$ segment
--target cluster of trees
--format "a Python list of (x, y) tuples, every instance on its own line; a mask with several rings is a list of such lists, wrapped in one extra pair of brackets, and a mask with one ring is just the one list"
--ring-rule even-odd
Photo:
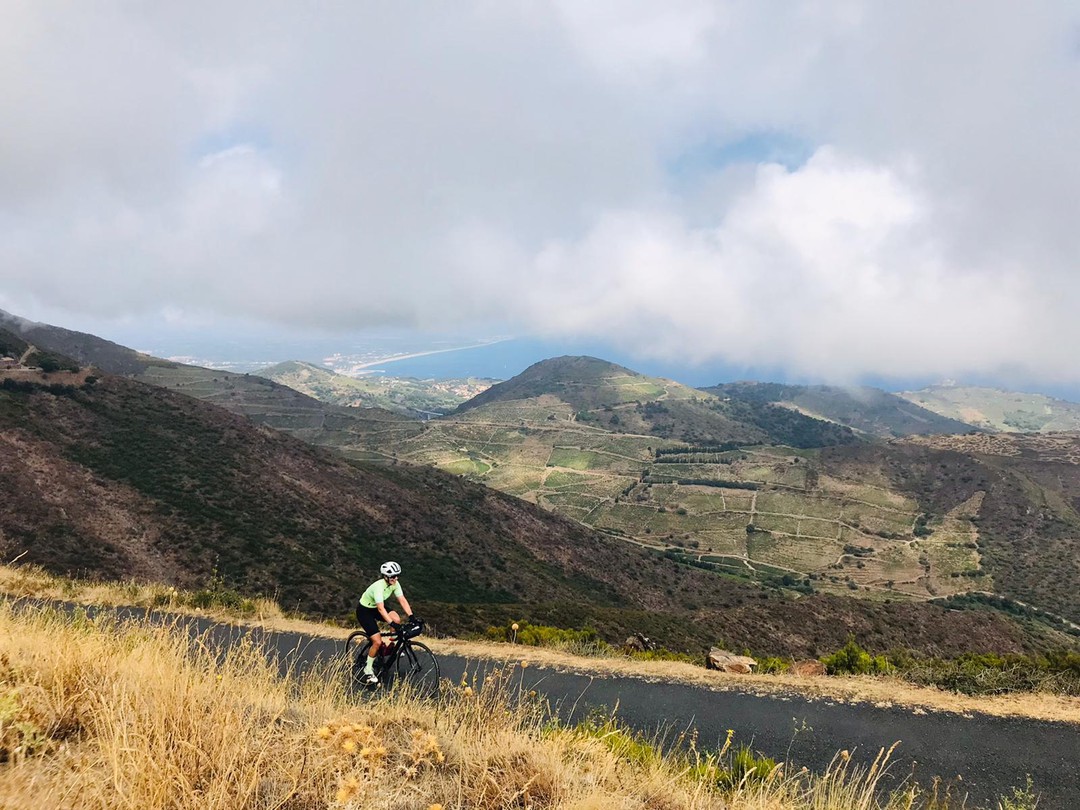
[(657, 448), (654, 452), (654, 456), (658, 462), (665, 456), (696, 454), (716, 454), (728, 452), (740, 449), (740, 444), (737, 442), (723, 442), (725, 443), (706, 445), (682, 445), (665, 448)]
[(682, 485), (695, 485), (730, 489), (753, 490), (759, 490), (759, 484), (751, 482), (716, 479), (694, 478), (656, 478), (650, 473), (646, 483), (674, 483)]

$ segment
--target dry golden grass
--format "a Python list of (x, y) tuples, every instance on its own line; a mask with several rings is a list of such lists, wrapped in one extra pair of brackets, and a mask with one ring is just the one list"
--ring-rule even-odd
[[(649, 681), (679, 682), (717, 690), (733, 690), (762, 694), (796, 694), (806, 697), (910, 708), (913, 712), (947, 712), (965, 715), (979, 713), (1002, 717), (1020, 717), (1080, 724), (1080, 698), (1043, 693), (1019, 693), (995, 696), (970, 696), (914, 685), (899, 679), (878, 676), (802, 677), (791, 675), (730, 675), (679, 662), (642, 661), (621, 657), (587, 657), (560, 650), (489, 642), (447, 638), (426, 640), (437, 653), (452, 654), (475, 660), (527, 661), (535, 665), (605, 676), (634, 677)], [(108, 606), (132, 605), (154, 607), (262, 627), (271, 630), (345, 639), (350, 630), (286, 616), (271, 600), (253, 600), (254, 611), (243, 617), (222, 607), (190, 608), (190, 595), (159, 585), (132, 582), (126, 583), (83, 582), (55, 577), (34, 566), (0, 566), (0, 593)]]
[(277, 602), (264, 598), (242, 598), (230, 605), (224, 603), (211, 592), (193, 593), (158, 583), (141, 582), (136, 580), (121, 582), (78, 580), (55, 576), (34, 565), (0, 565), (0, 592), (19, 597), (62, 600), (105, 606), (133, 606), (226, 619), (245, 619), (260, 622), (284, 618), (283, 612)]
[(448, 685), (437, 705), (411, 700), (405, 691), (360, 701), (348, 695), (343, 672), (330, 670), (283, 680), (260, 648), (242, 645), (220, 660), (209, 647), (165, 626), (122, 625), (36, 608), (17, 609), (0, 604), (0, 806), (5, 808), (93, 810), (228, 810), (401, 808), (405, 810), (527, 808), (642, 808), (756, 810), (842, 810), (913, 807), (914, 790), (880, 800), (874, 796), (887, 754), (870, 771), (855, 771), (841, 754), (825, 775), (785, 774), (781, 768), (731, 786), (723, 784), (723, 760), (692, 751), (679, 758), (665, 757), (617, 729), (563, 728), (553, 723), (538, 701), (522, 690), (520, 675), (511, 667), (489, 676), (483, 685)]

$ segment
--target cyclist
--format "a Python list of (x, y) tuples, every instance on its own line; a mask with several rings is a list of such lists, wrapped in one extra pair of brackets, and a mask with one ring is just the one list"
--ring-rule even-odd
[(397, 562), (387, 561), (380, 566), (381, 578), (370, 585), (360, 598), (356, 610), (357, 620), (368, 636), (371, 642), (365, 664), (363, 682), (366, 686), (378, 684), (378, 679), (374, 672), (374, 664), (380, 648), (383, 644), (382, 635), (378, 625), (380, 619), (400, 630), (401, 618), (397, 611), (387, 611), (385, 601), (391, 596), (396, 597), (408, 620), (414, 619), (409, 603), (403, 593), (399, 580), (402, 568)]

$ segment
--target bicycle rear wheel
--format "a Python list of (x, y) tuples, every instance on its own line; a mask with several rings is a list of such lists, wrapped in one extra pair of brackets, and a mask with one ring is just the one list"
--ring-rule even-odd
[(431, 698), (437, 695), (439, 688), (440, 674), (437, 660), (431, 650), (421, 642), (408, 642), (397, 657), (394, 678), (396, 684), (407, 683), (414, 694), (422, 698)]

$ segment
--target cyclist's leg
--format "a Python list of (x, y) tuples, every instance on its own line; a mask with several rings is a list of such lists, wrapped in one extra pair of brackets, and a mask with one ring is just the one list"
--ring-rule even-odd
[(376, 682), (374, 671), (375, 658), (382, 644), (382, 636), (378, 626), (378, 614), (376, 610), (359, 605), (356, 610), (357, 618), (371, 642), (364, 663), (364, 675), (366, 682), (371, 683)]

